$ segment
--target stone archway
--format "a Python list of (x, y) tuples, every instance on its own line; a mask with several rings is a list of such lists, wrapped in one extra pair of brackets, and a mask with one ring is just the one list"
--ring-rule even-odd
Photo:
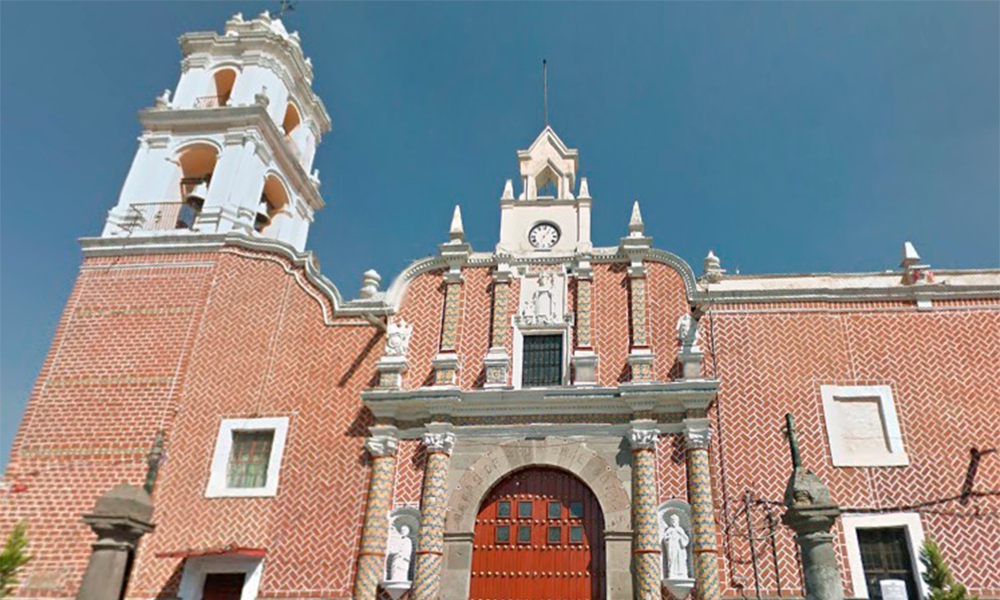
[(607, 460), (585, 446), (584, 442), (569, 444), (564, 440), (513, 440), (499, 445), (478, 459), (461, 473), (451, 490), (445, 528), (445, 554), (440, 597), (445, 600), (463, 600), (469, 597), (470, 575), (475, 518), (482, 500), (499, 481), (511, 473), (530, 467), (553, 467), (570, 472), (584, 482), (594, 494), (604, 514), (605, 530), (604, 535), (606, 550), (607, 598), (612, 600), (632, 598), (632, 586), (630, 570), (631, 546), (631, 523), (629, 482), (622, 480)]

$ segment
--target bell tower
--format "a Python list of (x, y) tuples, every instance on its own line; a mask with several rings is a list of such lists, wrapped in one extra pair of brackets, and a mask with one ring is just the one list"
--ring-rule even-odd
[(521, 181), (521, 192), (515, 200), (512, 180), (507, 180), (501, 200), (501, 223), (500, 240), (497, 247), (497, 254), (517, 256), (533, 254), (549, 254), (570, 255), (591, 250), (590, 223), (591, 200), (586, 179), (581, 177), (578, 193), (574, 197), (578, 168), (578, 151), (567, 147), (550, 126), (546, 126), (529, 148), (518, 152)]
[(237, 13), (226, 23), (224, 33), (202, 32), (184, 34), (179, 40), (183, 55), (180, 78), (173, 94), (167, 89), (152, 106), (138, 113), (144, 132), (116, 206), (110, 211), (102, 237), (144, 237), (236, 233), (278, 240), (303, 251), (315, 211), (323, 207), (318, 171), (310, 172), (321, 136), (331, 128), (331, 120), (320, 98), (312, 91), (313, 71), (310, 59), (304, 56), (297, 32), (288, 33), (281, 21), (265, 12), (249, 21)]

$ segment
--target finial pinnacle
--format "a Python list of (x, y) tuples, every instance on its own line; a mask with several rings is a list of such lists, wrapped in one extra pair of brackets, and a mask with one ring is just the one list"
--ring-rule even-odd
[(634, 200), (628, 227), (629, 233), (629, 237), (642, 237), (644, 228), (638, 200)]
[(456, 205), (454, 210), (449, 233), (450, 241), (454, 243), (463, 243), (465, 238), (464, 233), (464, 229), (460, 206)]

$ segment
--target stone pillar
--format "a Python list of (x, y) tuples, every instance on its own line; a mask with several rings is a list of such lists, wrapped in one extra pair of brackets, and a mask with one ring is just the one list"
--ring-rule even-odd
[(371, 457), (372, 469), (368, 492), (367, 501), (354, 594), (356, 600), (375, 600), (378, 586), (383, 577), (385, 566), (385, 556), (389, 526), (388, 517), (391, 506), (398, 440), (394, 427), (373, 427), (373, 436), (366, 440), (365, 447)]
[(621, 240), (621, 250), (629, 258), (630, 264), (628, 270), (630, 293), (631, 347), (627, 360), (631, 370), (631, 381), (635, 383), (647, 383), (653, 381), (653, 367), (654, 355), (649, 346), (647, 331), (646, 274), (644, 262), (645, 253), (651, 248), (651, 238), (643, 236), (643, 225), (638, 202), (634, 202), (629, 225), (629, 235)]
[(629, 435), (632, 453), (633, 560), (636, 583), (635, 596), (637, 600), (660, 600), (661, 553), (657, 517), (657, 496), (655, 448), (659, 433), (652, 422), (633, 422)]
[(435, 371), (434, 386), (453, 386), (458, 384), (457, 376), (459, 365), (456, 351), (457, 345), (462, 283), (461, 272), (455, 273), (451, 271), (445, 274), (446, 293), (439, 354), (431, 360)]
[(448, 491), (448, 475), (451, 452), (455, 441), (450, 425), (431, 423), (423, 439), (426, 448), (427, 456), (423, 485), (421, 506), (422, 522), (416, 554), (416, 565), (411, 600), (436, 600), (439, 595), (444, 549), (444, 526), (447, 509)]
[(509, 269), (506, 265), (499, 265), (493, 274), (493, 309), (491, 335), (491, 346), (484, 361), (486, 372), (485, 387), (489, 389), (504, 388), (509, 386), (508, 382), (510, 369), (510, 360), (506, 349), (510, 328), (510, 318), (508, 314), (511, 275)]
[(793, 472), (786, 488), (784, 499), (787, 509), (781, 520), (796, 532), (796, 540), (800, 548), (802, 565), (805, 578), (806, 598), (810, 600), (843, 600), (843, 586), (833, 545), (834, 535), (829, 532), (840, 513), (839, 506), (833, 503), (829, 489), (814, 473), (802, 466), (794, 430), (794, 421), (790, 413), (786, 418), (793, 463)]
[(120, 600), (128, 583), (128, 565), (141, 537), (154, 529), (152, 521), (153, 506), (149, 495), (141, 488), (122, 483), (98, 498), (92, 513), (82, 517), (99, 538), (92, 546), (92, 551), (77, 596), (77, 600)]
[(718, 568), (718, 557), (713, 502), (710, 477), (709, 454), (709, 422), (707, 418), (695, 418), (689, 417), (684, 420), (689, 502), (691, 506), (692, 538), (691, 542), (694, 556), (695, 593), (699, 600), (720, 600), (721, 596)]

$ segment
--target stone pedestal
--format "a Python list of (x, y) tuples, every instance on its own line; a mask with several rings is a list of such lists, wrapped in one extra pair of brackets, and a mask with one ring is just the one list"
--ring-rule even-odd
[(155, 528), (152, 522), (153, 506), (149, 495), (141, 488), (121, 483), (98, 499), (92, 513), (83, 516), (83, 520), (93, 529), (99, 540), (92, 545), (92, 552), (84, 576), (77, 594), (77, 600), (120, 600), (127, 585), (128, 565), (141, 537)]

